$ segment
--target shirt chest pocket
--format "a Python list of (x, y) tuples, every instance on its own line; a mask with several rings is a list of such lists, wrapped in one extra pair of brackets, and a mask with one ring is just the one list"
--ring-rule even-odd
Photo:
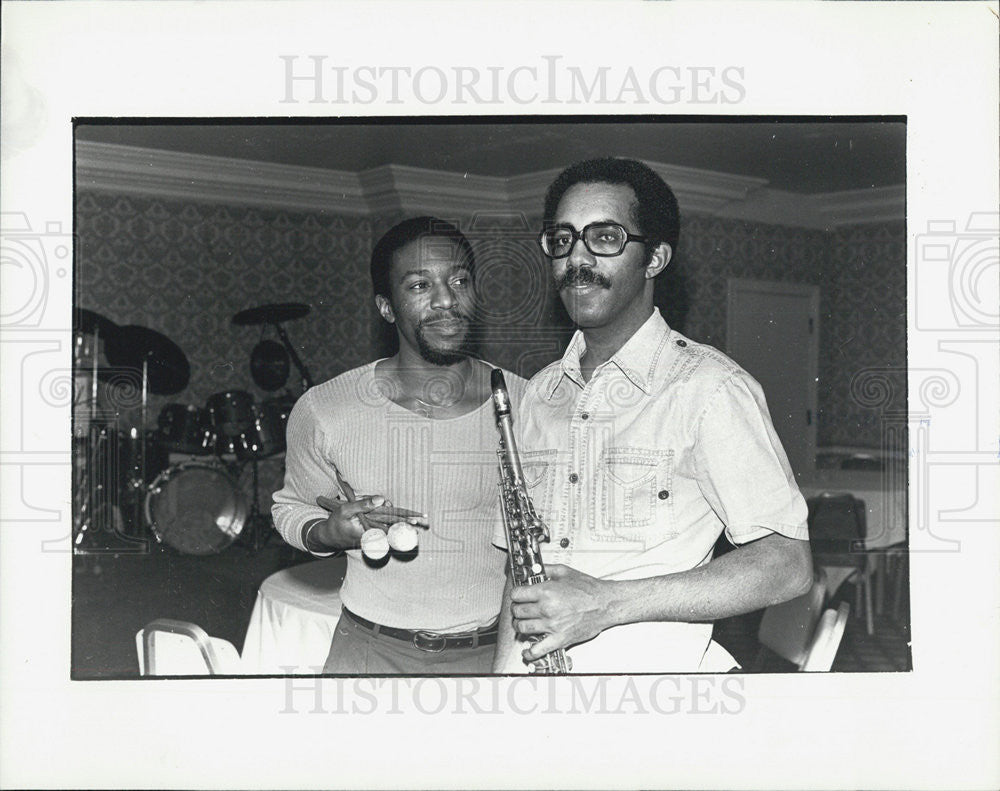
[(525, 486), (533, 497), (536, 490), (546, 491), (546, 485), (551, 479), (552, 468), (556, 458), (556, 450), (541, 450), (537, 451), (523, 452), (519, 454)]
[(601, 541), (657, 542), (671, 537), (677, 533), (673, 517), (672, 484), (674, 451), (626, 447), (607, 448), (601, 455), (599, 461), (598, 511), (594, 523), (594, 539)]
[(556, 478), (556, 467), (558, 451), (553, 449), (519, 452), (523, 478), (527, 493), (540, 517), (546, 522), (552, 517), (551, 506), (554, 483)]

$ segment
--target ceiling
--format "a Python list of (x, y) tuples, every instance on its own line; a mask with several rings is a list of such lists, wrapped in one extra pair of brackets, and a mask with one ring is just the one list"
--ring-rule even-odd
[(771, 188), (806, 194), (902, 185), (905, 180), (905, 123), (900, 119), (724, 119), (720, 120), (664, 118), (635, 120), (569, 119), (555, 123), (533, 117), (513, 122), (507, 117), (494, 122), (462, 117), (442, 123), (439, 119), (221, 119), (159, 122), (116, 119), (77, 122), (76, 139), (201, 154), (357, 172), (388, 164), (501, 177), (560, 168), (585, 157), (612, 155), (765, 179)]

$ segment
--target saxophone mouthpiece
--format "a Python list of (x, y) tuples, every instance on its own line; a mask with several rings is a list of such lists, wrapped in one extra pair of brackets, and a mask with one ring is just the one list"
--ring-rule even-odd
[(491, 386), (494, 404), (497, 415), (509, 415), (511, 411), (509, 397), (505, 381), (502, 370), (498, 369), (493, 369), (491, 373)]

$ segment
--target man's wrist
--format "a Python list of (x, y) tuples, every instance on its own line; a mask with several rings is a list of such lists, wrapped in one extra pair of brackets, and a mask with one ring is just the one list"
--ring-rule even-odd
[(327, 520), (321, 519), (314, 519), (304, 525), (301, 535), (302, 543), (306, 550), (312, 552), (325, 552), (334, 551), (335, 548), (326, 545), (317, 538), (317, 529)]
[(636, 601), (633, 597), (638, 594), (632, 581), (600, 580), (604, 601), (604, 621), (602, 630), (636, 621), (638, 613), (634, 612)]

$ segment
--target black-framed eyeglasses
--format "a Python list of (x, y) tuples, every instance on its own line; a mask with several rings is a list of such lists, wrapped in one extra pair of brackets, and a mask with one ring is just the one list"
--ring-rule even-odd
[(595, 222), (587, 225), (579, 232), (572, 226), (567, 224), (555, 225), (544, 229), (538, 237), (538, 242), (544, 254), (553, 259), (565, 258), (570, 254), (577, 240), (582, 238), (585, 247), (591, 254), (601, 257), (615, 256), (621, 254), (628, 242), (646, 242), (648, 238), (630, 234), (620, 223)]

